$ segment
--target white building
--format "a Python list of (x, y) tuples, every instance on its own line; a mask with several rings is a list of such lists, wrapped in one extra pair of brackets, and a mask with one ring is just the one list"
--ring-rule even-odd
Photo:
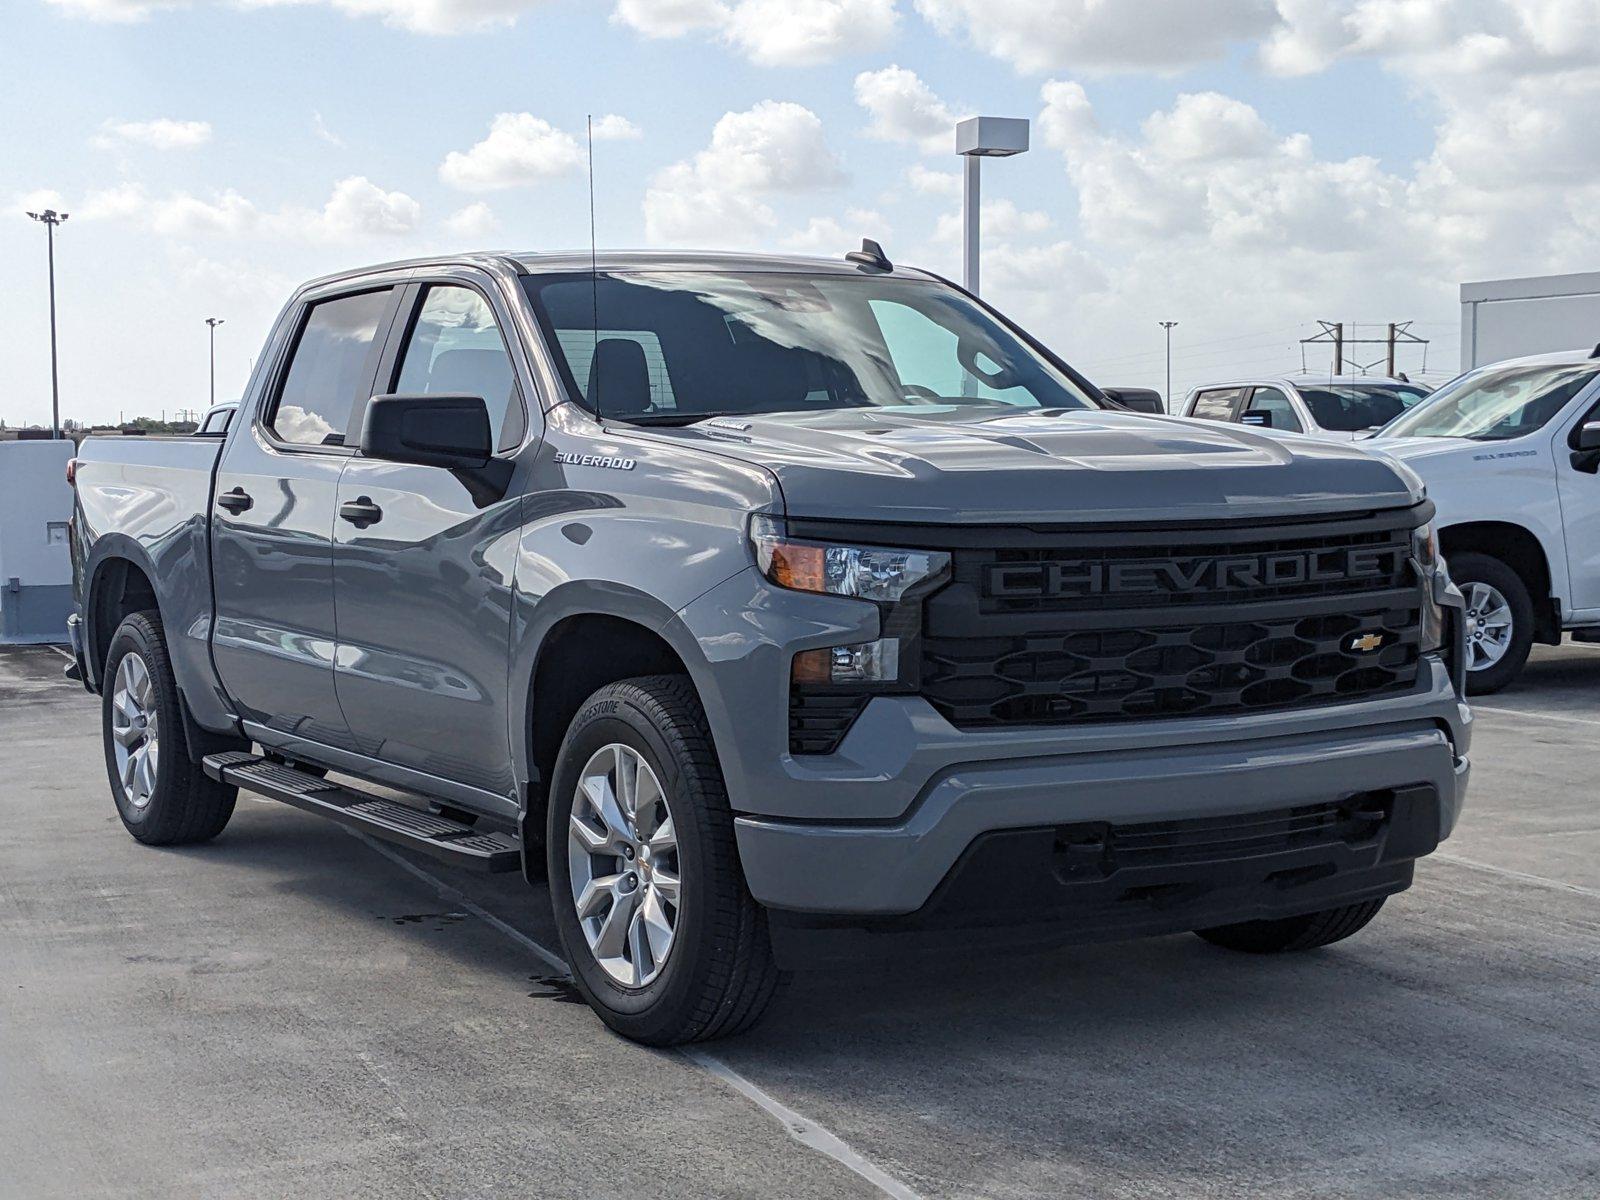
[(1585, 273), (1468, 283), (1461, 285), (1461, 370), (1504, 359), (1532, 354), (1579, 349), (1600, 344), (1600, 272)]

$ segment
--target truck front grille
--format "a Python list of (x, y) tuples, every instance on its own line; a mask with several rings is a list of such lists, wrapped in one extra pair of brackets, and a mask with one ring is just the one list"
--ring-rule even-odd
[(1135, 529), (1075, 537), (1035, 535), (1029, 547), (957, 550), (951, 583), (925, 602), (919, 692), (951, 723), (962, 728), (1139, 720), (1292, 708), (1404, 691), (1416, 686), (1420, 660), (1421, 592), (1409, 552), (1413, 515), (1403, 512), (1269, 530)]
[[(1074, 632), (1051, 632), (996, 638), (928, 638), (924, 639), (922, 695), (952, 723), (961, 727), (1150, 718), (1225, 713), (1343, 699), (1411, 688), (1417, 676), (1419, 609), (1395, 608), (1309, 617)], [(1373, 651), (1353, 648), (1369, 636), (1380, 640)]]

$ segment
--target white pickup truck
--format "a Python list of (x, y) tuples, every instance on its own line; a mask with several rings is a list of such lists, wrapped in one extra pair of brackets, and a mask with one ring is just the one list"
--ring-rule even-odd
[(1463, 375), (1402, 415), (1363, 446), (1398, 459), (1421, 476), (1437, 509), (1440, 543), (1452, 577), (1467, 599), (1468, 690), (1481, 694), (1506, 686), (1522, 671), (1533, 642), (1559, 644), (1565, 632), (1582, 641), (1600, 642), (1600, 348), (1524, 358), (1483, 366)]

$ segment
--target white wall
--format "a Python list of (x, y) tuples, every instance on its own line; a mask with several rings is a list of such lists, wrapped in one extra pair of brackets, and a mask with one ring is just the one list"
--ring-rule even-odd
[(1600, 344), (1600, 272), (1469, 283), (1461, 286), (1462, 321), (1461, 364), (1463, 370), (1508, 358), (1540, 353), (1587, 348)]
[[(66, 464), (76, 451), (72, 440), (0, 442), (0, 589), (13, 576), (25, 587), (71, 584), (71, 563), (64, 525), (72, 516), (73, 494), (65, 479)], [(57, 525), (53, 541), (51, 525)]]

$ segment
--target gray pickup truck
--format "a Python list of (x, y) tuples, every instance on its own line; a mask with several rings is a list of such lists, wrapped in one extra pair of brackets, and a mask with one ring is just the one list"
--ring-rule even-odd
[(789, 969), (907, 953), (994, 950), (1192, 930), (1219, 946), (1260, 953), (1321, 947), (1363, 927), (1455, 825), (1469, 775), (1461, 601), (1438, 557), (1423, 489), (1406, 469), (1355, 449), (1126, 412), (996, 311), (947, 282), (865, 251), (841, 261), (675, 254), (450, 257), (363, 269), (306, 284), (282, 312), (226, 433), (185, 439), (89, 439), (76, 466), (74, 672), (103, 699), (105, 760), (118, 813), (135, 839), (154, 844), (202, 841), (225, 828), (241, 787), (460, 865), (545, 879), (575, 984), (605, 1022), (627, 1037), (663, 1045), (736, 1033), (756, 1022)]

